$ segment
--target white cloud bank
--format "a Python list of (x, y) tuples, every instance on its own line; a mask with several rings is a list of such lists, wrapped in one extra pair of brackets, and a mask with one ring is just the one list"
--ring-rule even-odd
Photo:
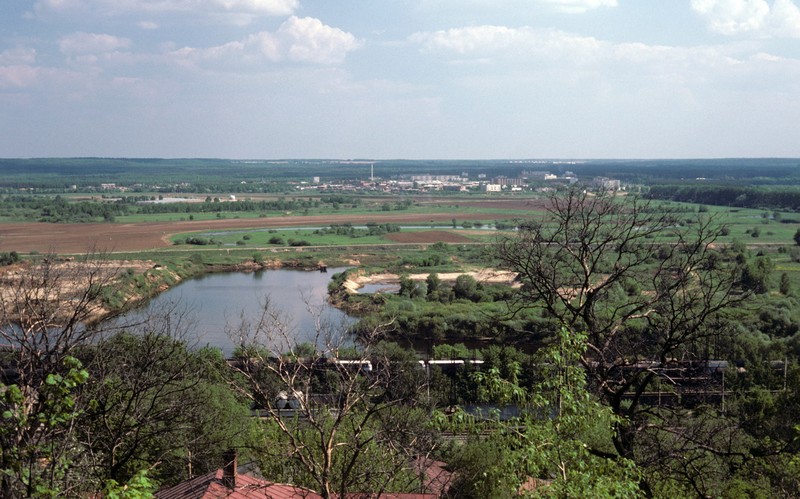
[(608, 44), (593, 37), (576, 35), (553, 29), (536, 29), (529, 27), (512, 28), (503, 26), (483, 25), (428, 32), (421, 32), (411, 35), (410, 40), (420, 45), (424, 51), (432, 53), (454, 54), (466, 58), (479, 58), (484, 63), (486, 57), (494, 57), (498, 59), (539, 57), (550, 59), (593, 57), (600, 49)]
[(9, 49), (0, 52), (0, 66), (23, 64), (32, 64), (36, 59), (36, 53), (35, 49), (26, 47), (19, 47), (15, 48)]
[(361, 46), (362, 42), (353, 35), (340, 29), (323, 24), (320, 20), (308, 17), (302, 18), (293, 16), (288, 19), (274, 32), (263, 31), (249, 36), (243, 40), (231, 42), (218, 46), (207, 48), (198, 48), (186, 47), (172, 53), (180, 60), (195, 63), (211, 63), (216, 62), (248, 64), (261, 59), (277, 62), (285, 60), (327, 65), (337, 64), (343, 62), (347, 54)]
[(276, 16), (285, 16), (293, 14), (299, 5), (299, 0), (38, 0), (33, 7), (36, 12), (60, 12), (86, 10), (97, 12), (112, 16), (133, 13), (145, 13), (150, 14), (184, 12), (200, 12), (242, 14)]
[(131, 43), (129, 39), (117, 37), (112, 35), (91, 33), (78, 32), (61, 38), (58, 43), (60, 52), (66, 55), (73, 55), (92, 54), (112, 52), (130, 47)]
[(748, 34), (764, 37), (787, 37), (800, 38), (800, 8), (791, 0), (775, 0), (771, 5), (765, 0), (691, 0), (691, 6), (694, 11), (706, 20), (711, 31), (728, 36)]
[(603, 7), (617, 7), (618, 3), (617, 0), (539, 0), (544, 3), (553, 5), (557, 9), (566, 13), (584, 13), (590, 10)]
[(29, 48), (20, 47), (5, 50), (0, 53), (0, 89), (5, 88), (22, 88), (31, 84), (36, 81), (38, 74), (38, 70), (32, 66), (36, 59), (36, 50)]
[[(800, 60), (775, 57), (767, 53), (753, 53), (741, 45), (712, 45), (691, 47), (637, 43), (620, 43), (553, 29), (485, 25), (416, 33), (410, 37), (410, 41), (419, 45), (422, 52), (450, 63), (480, 65), (483, 69), (492, 64), (494, 70), (484, 72), (509, 81), (523, 80), (558, 79), (565, 82), (582, 80), (604, 82), (611, 88), (616, 87), (615, 80), (625, 77), (626, 87), (655, 88), (711, 88), (715, 81), (725, 88), (739, 85), (743, 87), (764, 88), (765, 74), (774, 74), (770, 88), (791, 82), (795, 78), (800, 82)], [(503, 76), (512, 73), (514, 78)], [(792, 88), (798, 88), (796, 84), (790, 84)]]

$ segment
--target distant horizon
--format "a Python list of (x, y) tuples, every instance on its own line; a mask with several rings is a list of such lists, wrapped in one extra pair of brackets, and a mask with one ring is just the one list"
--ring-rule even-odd
[(509, 158), (500, 157), (494, 158), (408, 158), (332, 157), (214, 157), (192, 156), (173, 156), (169, 157), (147, 156), (93, 156), (41, 156), (19, 157), (0, 157), (0, 160), (24, 160), (93, 159), (174, 160), (207, 160), (230, 161), (326, 161), (349, 162), (410, 161), (471, 161), (476, 162), (489, 161), (532, 162), (571, 161), (589, 162), (594, 161), (689, 161), (762, 160), (800, 160), (800, 156), (785, 156), (693, 157), (639, 157), (635, 158), (615, 157), (580, 158), (574, 157), (531, 157)]

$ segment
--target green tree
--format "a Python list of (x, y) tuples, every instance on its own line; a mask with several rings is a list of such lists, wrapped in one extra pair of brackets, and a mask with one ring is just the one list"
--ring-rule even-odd
[(226, 449), (241, 447), (254, 432), (253, 422), (245, 400), (238, 400), (228, 386), (228, 368), (219, 351), (205, 349), (191, 350), (182, 339), (186, 332), (176, 329), (180, 319), (177, 311), (167, 319), (150, 320), (144, 329), (115, 335), (86, 350), (86, 365), (96, 382), (89, 382), (82, 393), (87, 407), (79, 421), (76, 437), (91, 450), (85, 458), (86, 473), (97, 477), (99, 484), (110, 479), (120, 483), (128, 483), (140, 470), (153, 468), (149, 476), (163, 485), (176, 483), (188, 475), (204, 473), (216, 469)]
[(763, 294), (769, 292), (768, 283), (770, 275), (774, 266), (770, 259), (765, 256), (759, 256), (745, 265), (742, 270), (741, 283), (744, 288), (756, 294)]
[(416, 287), (416, 283), (406, 274), (400, 275), (399, 283), (400, 287), (398, 293), (399, 295), (404, 296), (410, 298), (414, 296)]
[(540, 365), (545, 366), (541, 383), (532, 389), (534, 406), (554, 417), (529, 425), (526, 437), (530, 445), (536, 446), (537, 451), (529, 454), (534, 475), (551, 479), (550, 483), (539, 490), (540, 495), (551, 497), (641, 497), (639, 486), (641, 476), (633, 460), (615, 455), (612, 442), (613, 434), (610, 429), (620, 418), (594, 398), (587, 389), (585, 369), (580, 365), (588, 347), (587, 334), (562, 328), (554, 345), (544, 351)]
[(480, 300), (479, 285), (475, 277), (465, 274), (457, 276), (453, 289), (456, 299), (465, 299), (475, 301)]
[(121, 484), (113, 480), (107, 481), (103, 491), (103, 497), (107, 499), (151, 499), (156, 489), (156, 485), (148, 476), (147, 471), (141, 471), (134, 475), (126, 484)]
[(780, 277), (779, 288), (780, 293), (785, 296), (790, 294), (791, 290), (791, 281), (787, 273), (783, 272)]
[[(570, 331), (585, 331), (586, 348), (581, 355), (581, 360), (599, 397), (609, 406), (615, 416), (614, 450), (620, 458), (635, 459), (640, 435), (659, 424), (642, 400), (642, 396), (674, 359), (705, 359), (707, 354), (703, 346), (721, 341), (720, 314), (748, 296), (739, 292), (740, 264), (719, 254), (713, 247), (719, 231), (713, 218), (699, 220), (688, 229), (675, 228), (673, 213), (655, 208), (635, 197), (617, 198), (613, 194), (575, 189), (552, 197), (543, 218), (521, 224), (518, 234), (501, 239), (495, 253), (505, 267), (516, 272), (522, 285), (510, 305), (516, 309), (540, 309)], [(652, 240), (657, 237), (667, 239), (670, 243), (662, 246), (662, 258), (654, 262), (652, 258)], [(641, 284), (642, 291), (638, 293), (615, 292), (628, 278)], [(655, 467), (658, 459), (671, 459), (671, 455), (644, 451)]]
[(438, 291), (439, 291), (441, 285), (441, 281), (437, 273), (430, 273), (426, 278), (427, 294), (430, 295)]
[[(471, 440), (463, 447), (452, 450), (452, 461), (458, 477), (451, 490), (452, 497), (510, 497), (534, 483), (533, 496), (556, 497), (640, 497), (640, 474), (633, 461), (617, 456), (613, 451), (611, 427), (618, 418), (590, 394), (586, 385), (586, 373), (579, 362), (587, 346), (585, 335), (562, 328), (554, 345), (541, 351), (537, 364), (543, 367), (540, 381), (529, 391), (518, 385), (515, 373), (508, 379), (501, 378), (497, 367), (473, 376), (486, 398), (501, 402), (513, 402), (530, 409), (521, 419), (504, 422), (497, 420), (482, 424), (483, 428), (494, 427), (490, 445), (484, 440)], [(444, 419), (439, 415), (436, 421), (453, 421)]]
[(28, 387), (13, 384), (0, 386), (0, 408), (2, 412), (0, 423), (0, 440), (3, 450), (0, 459), (0, 489), (3, 497), (56, 497), (60, 495), (73, 493), (64, 483), (71, 463), (80, 453), (79, 448), (55, 444), (62, 439), (69, 439), (73, 422), (80, 412), (75, 400), (75, 392), (88, 379), (88, 373), (77, 359), (68, 356), (63, 359), (63, 369), (58, 373), (49, 373), (44, 376), (42, 384), (37, 387), (34, 401)]

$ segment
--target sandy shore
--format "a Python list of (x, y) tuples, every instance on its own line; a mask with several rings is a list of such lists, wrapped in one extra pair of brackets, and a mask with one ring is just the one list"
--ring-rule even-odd
[[(476, 279), (479, 283), (498, 284), (506, 284), (513, 286), (517, 283), (513, 282), (517, 274), (513, 272), (493, 269), (479, 269), (481, 270), (447, 273), (437, 273), (440, 280), (446, 282), (450, 282), (454, 281), (461, 275), (469, 275)], [(354, 276), (344, 284), (351, 292), (358, 292), (358, 289), (368, 284), (395, 284), (399, 282), (400, 275), (392, 273), (377, 273), (379, 274), (363, 275)], [(428, 277), (429, 273), (417, 273), (408, 275), (412, 280), (423, 281)]]

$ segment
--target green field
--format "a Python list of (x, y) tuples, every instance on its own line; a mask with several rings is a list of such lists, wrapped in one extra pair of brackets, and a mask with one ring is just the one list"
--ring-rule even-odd
[[(257, 248), (291, 246), (343, 246), (368, 245), (385, 245), (398, 244), (384, 235), (363, 235), (351, 236), (342, 234), (328, 233), (324, 230), (314, 229), (295, 228), (291, 229), (247, 229), (211, 232), (207, 231), (187, 233), (175, 235), (170, 239), (176, 244), (183, 244), (187, 238), (201, 238), (207, 241), (209, 245), (221, 247), (252, 247)], [(497, 236), (496, 232), (487, 230), (485, 234), (477, 234), (473, 231), (464, 229), (454, 229), (450, 226), (440, 226), (438, 230), (447, 229), (477, 242), (491, 242)], [(403, 233), (425, 232), (433, 229), (402, 229)], [(301, 241), (308, 244), (296, 244)]]

